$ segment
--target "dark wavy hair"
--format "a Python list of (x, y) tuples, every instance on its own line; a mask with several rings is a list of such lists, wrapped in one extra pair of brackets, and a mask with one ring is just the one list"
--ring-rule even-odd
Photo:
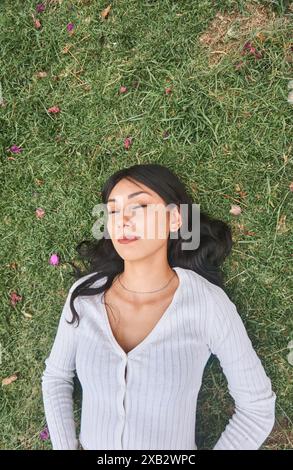
[[(192, 270), (224, 290), (223, 279), (223, 273), (221, 269), (221, 265), (230, 252), (233, 244), (230, 225), (220, 220), (212, 218), (200, 210), (200, 239), (198, 247), (193, 250), (181, 250), (182, 242), (188, 243), (188, 239), (182, 239), (179, 232), (176, 239), (168, 237), (167, 256), (170, 267), (176, 266)], [(84, 240), (77, 245), (76, 249), (82, 260), (88, 262), (88, 267), (83, 272), (71, 262), (74, 269), (72, 274), (77, 280), (86, 275), (93, 274), (77, 286), (71, 293), (70, 306), (73, 317), (69, 323), (79, 323), (79, 316), (74, 306), (74, 299), (78, 296), (87, 296), (96, 295), (109, 289), (115, 277), (124, 270), (124, 261), (114, 248), (111, 238), (102, 237), (98, 240)], [(105, 183), (101, 193), (102, 197), (102, 202), (106, 205), (111, 191), (118, 182), (125, 178), (136, 183), (142, 183), (157, 193), (167, 204), (176, 204), (179, 208), (180, 204), (188, 204), (186, 227), (191, 231), (192, 200), (180, 179), (168, 168), (159, 164), (150, 163), (148, 164), (138, 164), (116, 171)], [(105, 275), (107, 279), (104, 284), (94, 288), (90, 286)]]

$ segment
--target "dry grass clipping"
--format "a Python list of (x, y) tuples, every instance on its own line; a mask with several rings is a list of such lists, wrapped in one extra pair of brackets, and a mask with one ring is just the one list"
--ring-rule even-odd
[(289, 21), (288, 17), (277, 17), (273, 11), (259, 4), (246, 4), (247, 13), (242, 15), (237, 12), (232, 12), (231, 14), (217, 13), (207, 29), (199, 38), (200, 43), (209, 50), (209, 66), (217, 65), (221, 60), (223, 56), (230, 55), (237, 57), (245, 42), (256, 38), (259, 42), (263, 42), (278, 29), (284, 28)]

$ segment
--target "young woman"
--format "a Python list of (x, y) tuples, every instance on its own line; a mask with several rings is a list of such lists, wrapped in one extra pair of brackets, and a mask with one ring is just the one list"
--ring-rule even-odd
[[(102, 200), (106, 209), (106, 225), (102, 239), (80, 243), (76, 249), (90, 264), (87, 274), (78, 271), (78, 278), (70, 288), (61, 316), (56, 336), (41, 380), (45, 412), (53, 449), (146, 449), (197, 450), (195, 428), (197, 399), (205, 366), (211, 354), (217, 355), (228, 382), (229, 391), (235, 402), (235, 412), (212, 449), (258, 449), (272, 430), (275, 419), (275, 393), (249, 338), (236, 307), (224, 290), (220, 266), (232, 247), (231, 230), (225, 222), (210, 218), (200, 210), (200, 240), (196, 247), (187, 249), (181, 231), (184, 224), (192, 232), (193, 203), (182, 182), (166, 167), (156, 164), (141, 164), (118, 171), (109, 178), (102, 191)], [(76, 373), (82, 387), (81, 433), (77, 436), (73, 412), (73, 378)]]

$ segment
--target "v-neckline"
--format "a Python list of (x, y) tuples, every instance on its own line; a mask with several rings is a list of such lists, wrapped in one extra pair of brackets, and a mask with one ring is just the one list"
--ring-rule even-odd
[(107, 311), (103, 300), (104, 291), (99, 294), (99, 300), (101, 305), (103, 317), (106, 327), (108, 335), (115, 347), (123, 357), (127, 359), (132, 356), (150, 342), (150, 340), (156, 336), (159, 332), (164, 322), (170, 315), (173, 310), (174, 310), (183, 287), (183, 283), (184, 269), (176, 266), (172, 268), (178, 274), (179, 283), (176, 290), (174, 294), (171, 302), (151, 331), (147, 335), (146, 337), (127, 353), (124, 350), (120, 345), (116, 339), (113, 333), (109, 320)]

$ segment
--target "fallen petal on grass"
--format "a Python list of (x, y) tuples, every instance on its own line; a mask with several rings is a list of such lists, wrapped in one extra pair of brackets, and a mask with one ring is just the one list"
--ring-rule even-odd
[(53, 106), (47, 109), (48, 113), (56, 114), (60, 112), (61, 111), (59, 107), (57, 106)]
[(243, 47), (243, 50), (250, 50), (252, 46), (251, 42), (249, 41), (245, 43)]
[(38, 78), (43, 78), (47, 77), (48, 74), (46, 73), (48, 72), (42, 71), (38, 72), (34, 75)]
[(45, 9), (45, 5), (44, 3), (40, 3), (36, 5), (36, 12), (38, 13), (42, 13)]
[(132, 138), (128, 137), (124, 140), (124, 147), (125, 149), (129, 149), (132, 144)]
[(45, 213), (44, 209), (40, 208), (37, 208), (35, 212), (37, 218), (43, 218), (45, 214)]
[(14, 144), (10, 147), (10, 151), (13, 153), (18, 153), (22, 152), (23, 149), (21, 149), (23, 148)]
[(2, 382), (2, 386), (10, 385), (12, 382), (16, 381), (18, 377), (16, 376), (18, 375), (14, 374), (9, 377), (3, 379)]
[(56, 254), (52, 254), (49, 261), (50, 264), (56, 266), (54, 265), (59, 265), (59, 256), (55, 253)]
[(42, 441), (49, 439), (50, 436), (49, 433), (48, 427), (47, 426), (40, 432), (39, 437)]
[(103, 10), (102, 10), (101, 14), (101, 18), (103, 19), (107, 19), (110, 11), (111, 9), (111, 5), (107, 5), (109, 6), (107, 7)]
[(22, 300), (22, 296), (17, 294), (14, 290), (10, 295), (10, 302), (12, 306), (14, 306), (19, 302)]
[(40, 29), (42, 25), (41, 24), (40, 20), (38, 18), (34, 18), (36, 17), (32, 14), (32, 18), (33, 18), (34, 25), (36, 29)]
[(231, 215), (237, 216), (241, 214), (242, 210), (240, 206), (238, 205), (232, 205), (230, 211), (229, 211)]

